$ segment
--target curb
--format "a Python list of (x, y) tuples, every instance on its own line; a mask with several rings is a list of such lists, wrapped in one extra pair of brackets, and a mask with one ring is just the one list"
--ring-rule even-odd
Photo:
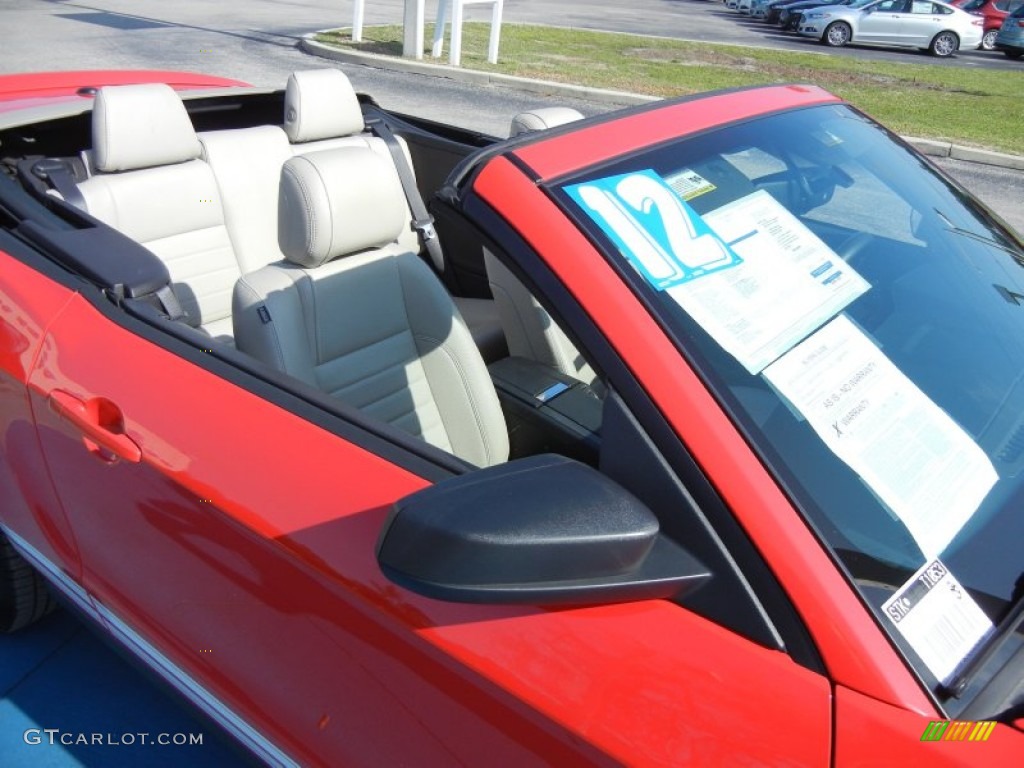
[[(627, 106), (649, 103), (660, 98), (640, 94), (575, 85), (453, 67), (445, 65), (336, 48), (312, 39), (318, 32), (312, 32), (300, 38), (299, 47), (305, 53), (344, 63), (450, 79), (459, 82), (482, 85), (500, 85), (542, 95), (561, 95), (604, 104)], [(954, 144), (948, 142), (905, 136), (905, 140), (925, 155), (943, 157), (1015, 170), (1024, 171), (1024, 157)]]
[(464, 83), (484, 85), (503, 85), (542, 95), (564, 95), (595, 102), (625, 106), (648, 103), (660, 98), (640, 94), (575, 85), (453, 67), (445, 64), (439, 64), (335, 48), (311, 39), (318, 31), (301, 37), (299, 47), (306, 53), (345, 63), (361, 65), (390, 70), (445, 78)]

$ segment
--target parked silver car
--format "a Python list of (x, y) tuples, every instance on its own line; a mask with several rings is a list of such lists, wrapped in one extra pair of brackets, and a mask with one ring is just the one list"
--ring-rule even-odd
[(922, 48), (939, 57), (951, 56), (960, 48), (978, 48), (983, 36), (983, 18), (968, 13), (938, 0), (862, 0), (847, 6), (826, 6), (810, 10), (805, 13), (798, 30), (801, 35), (817, 38), (827, 45), (838, 47), (850, 43), (879, 44)]

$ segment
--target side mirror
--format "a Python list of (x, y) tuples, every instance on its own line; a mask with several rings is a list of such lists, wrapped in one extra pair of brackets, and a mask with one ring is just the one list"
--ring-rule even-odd
[(397, 502), (382, 532), (377, 549), (377, 560), (384, 574), (396, 584), (429, 597), (456, 602), (578, 605), (676, 597), (710, 579), (708, 570), (681, 547), (660, 533), (658, 520), (650, 510), (626, 490), (588, 466), (560, 456), (542, 455), (503, 464), (440, 482)]

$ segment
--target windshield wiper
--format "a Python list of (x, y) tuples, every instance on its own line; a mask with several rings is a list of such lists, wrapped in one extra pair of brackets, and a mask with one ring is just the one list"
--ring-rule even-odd
[(1024, 255), (1017, 249), (999, 242), (987, 236), (957, 226), (938, 209), (933, 209), (946, 225), (946, 231), (994, 247), (1007, 253), (1013, 257), (1019, 264), (1024, 265)]

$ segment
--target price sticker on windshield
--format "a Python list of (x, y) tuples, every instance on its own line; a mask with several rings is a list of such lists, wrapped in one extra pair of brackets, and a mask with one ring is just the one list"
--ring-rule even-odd
[(958, 666), (993, 627), (990, 620), (960, 583), (939, 559), (933, 559), (916, 572), (882, 607), (884, 613), (929, 669), (942, 682), (948, 682)]
[(631, 264), (656, 289), (661, 291), (711, 273), (739, 265), (743, 261), (666, 182), (651, 169), (615, 176), (566, 187), (566, 191), (612, 240)]

